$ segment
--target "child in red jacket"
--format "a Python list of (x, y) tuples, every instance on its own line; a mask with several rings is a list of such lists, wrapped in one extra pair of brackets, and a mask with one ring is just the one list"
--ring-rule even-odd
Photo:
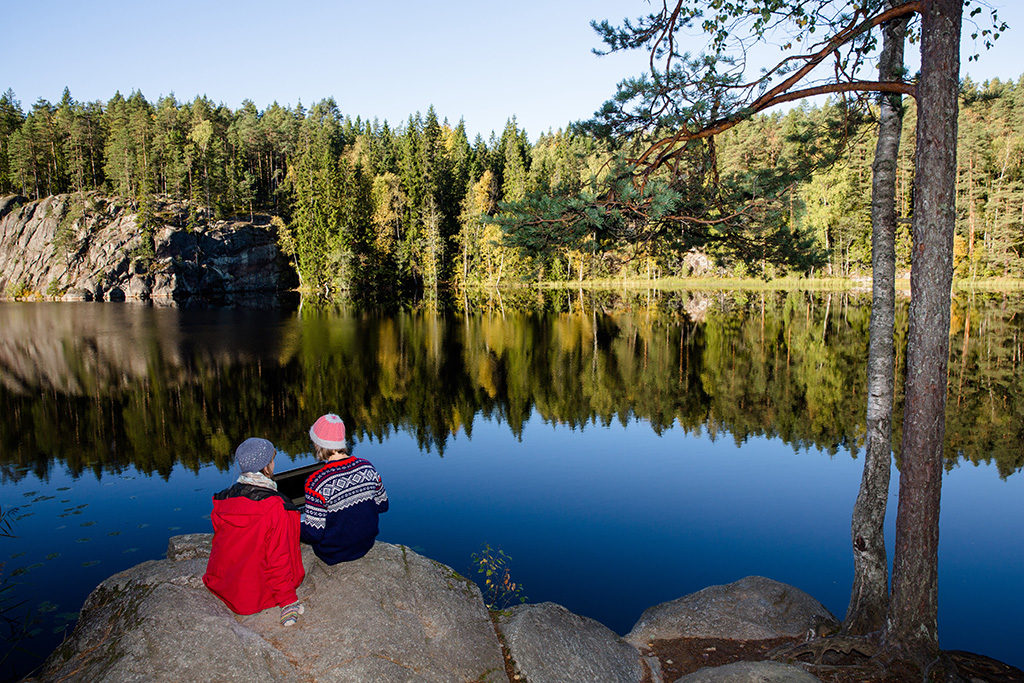
[(234, 454), (242, 473), (234, 485), (214, 495), (212, 518), (214, 533), (212, 549), (202, 582), (232, 610), (239, 614), (251, 614), (276, 606), (281, 606), (281, 624), (287, 626), (294, 625), (304, 610), (296, 595), (296, 589), (304, 577), (299, 542), (299, 512), (289, 499), (277, 492), (277, 484), (272, 478), (276, 450), (269, 440), (250, 437), (241, 443)]

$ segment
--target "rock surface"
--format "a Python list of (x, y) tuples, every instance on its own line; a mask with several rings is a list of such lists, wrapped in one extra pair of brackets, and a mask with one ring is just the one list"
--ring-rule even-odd
[(762, 661), (758, 662), (738, 662), (722, 666), (705, 668), (677, 679), (677, 683), (820, 683), (820, 679), (799, 667), (772, 661)]
[(838, 626), (837, 620), (822, 604), (809, 595), (791, 586), (763, 577), (751, 576), (726, 585), (711, 586), (695, 593), (652, 607), (645, 611), (625, 639), (636, 647), (644, 647), (652, 641), (691, 637), (720, 638), (735, 640), (761, 640), (785, 637), (800, 637), (813, 630), (817, 632), (824, 627)]
[[(662, 681), (672, 660), (658, 661), (600, 624), (552, 603), (518, 606), (491, 619), (477, 586), (446, 566), (397, 545), (379, 543), (361, 560), (328, 567), (303, 546), (306, 577), (297, 592), (306, 609), (296, 626), (281, 627), (278, 607), (250, 616), (235, 615), (201, 583), (213, 535), (191, 534), (170, 538), (166, 559), (145, 562), (108, 578), (88, 596), (73, 634), (51, 655), (38, 674), (38, 680), (145, 681), (218, 680), (287, 681), (507, 681), (502, 642), (517, 675), (528, 681)], [(630, 635), (634, 642), (698, 632), (739, 639), (800, 632), (828, 612), (803, 592), (761, 577), (749, 577), (728, 586), (716, 586), (647, 611)], [(682, 679), (688, 681), (735, 681), (816, 680), (801, 669), (772, 662), (704, 669)]]
[(642, 679), (645, 669), (640, 653), (605, 626), (594, 620), (577, 615), (553, 602), (516, 606), (497, 619), (498, 627), (519, 673), (532, 683), (563, 681), (637, 681)]
[(307, 577), (297, 592), (307, 609), (296, 626), (281, 627), (276, 607), (253, 616), (236, 616), (202, 585), (210, 535), (196, 534), (170, 540), (169, 555), (180, 558), (146, 562), (107, 579), (88, 597), (72, 637), (52, 654), (38, 676), (42, 680), (147, 680), (360, 681), (373, 680), (490, 681), (505, 680), (501, 650), (478, 587), (449, 568), (401, 547), (378, 542), (367, 556), (355, 562), (328, 567), (316, 559), (308, 547), (302, 548)]
[(400, 546), (378, 543), (362, 560), (328, 567), (309, 554), (304, 559), (308, 574), (298, 594), (310, 607), (298, 628), (280, 633), (276, 615), (261, 614), (251, 620), (264, 632), (275, 636), (306, 677), (315, 680), (384, 680), (497, 681), (506, 679), (501, 651), (478, 587), (449, 568)]
[(208, 558), (212, 548), (212, 534), (204, 533), (197, 533), (174, 536), (169, 539), (167, 553), (167, 560), (177, 561), (200, 558)]
[(122, 202), (91, 193), (84, 196), (59, 195), (32, 202), (17, 196), (0, 197), (0, 297), (31, 297), (70, 300), (150, 300), (179, 303), (205, 299), (225, 304), (254, 293), (271, 293), (295, 286), (295, 275), (279, 251), (268, 216), (257, 216), (255, 221), (219, 221), (188, 229), (187, 207), (183, 203), (155, 201), (153, 208), (154, 224), (151, 237), (139, 229), (137, 211)]

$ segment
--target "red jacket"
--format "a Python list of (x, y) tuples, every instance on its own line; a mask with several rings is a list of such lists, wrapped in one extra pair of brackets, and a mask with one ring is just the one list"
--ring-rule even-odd
[(236, 484), (214, 496), (212, 521), (215, 533), (203, 583), (237, 614), (252, 614), (276, 605), (285, 606), (297, 601), (296, 589), (304, 577), (299, 541), (300, 514), (290, 500), (270, 489), (244, 484)]

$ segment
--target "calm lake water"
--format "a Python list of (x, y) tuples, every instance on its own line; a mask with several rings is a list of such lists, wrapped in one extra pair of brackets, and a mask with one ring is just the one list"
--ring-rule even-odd
[[(428, 306), (388, 313), (345, 308), (255, 311), (165, 309), (123, 304), (0, 304), (0, 503), (13, 538), (0, 538), (5, 638), (0, 670), (23, 676), (72, 629), (85, 596), (104, 578), (137, 562), (163, 557), (169, 535), (210, 531), (211, 494), (232, 483), (231, 454), (242, 438), (263, 435), (279, 446), (278, 470), (311, 462), (307, 431), (316, 416), (331, 409), (345, 417), (357, 454), (374, 462), (388, 489), (392, 508), (381, 520), (381, 540), (409, 546), (478, 580), (470, 557), (487, 544), (512, 556), (511, 569), (530, 602), (552, 600), (625, 634), (647, 606), (755, 573), (793, 584), (818, 598), (841, 619), (852, 582), (849, 519), (860, 480), (869, 297), (796, 293), (523, 293), (456, 302), (454, 310), (440, 312)], [(1019, 527), (1024, 515), (1024, 299), (991, 295), (956, 300), (951, 331), (948, 432), (940, 540), (940, 635), (943, 648), (972, 650), (1024, 667), (1024, 544)], [(892, 540), (897, 472), (894, 467), (888, 534)]]

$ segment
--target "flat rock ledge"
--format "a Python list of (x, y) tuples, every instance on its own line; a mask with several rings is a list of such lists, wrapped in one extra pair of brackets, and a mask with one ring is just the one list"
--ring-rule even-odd
[[(328, 567), (303, 546), (306, 577), (297, 593), (307, 609), (296, 626), (281, 627), (277, 607), (251, 616), (236, 616), (202, 585), (212, 534), (192, 534), (170, 538), (167, 559), (145, 562), (106, 579), (87, 597), (74, 632), (46, 661), (35, 680), (146, 681), (218, 680), (275, 681), (576, 681), (660, 681), (674, 679), (648, 647), (651, 638), (695, 631), (676, 606), (693, 595), (648, 610), (627, 638), (622, 638), (601, 624), (552, 603), (523, 605), (498, 613), (488, 613), (477, 585), (446, 566), (398, 545), (379, 543), (361, 560)], [(739, 632), (722, 636), (740, 639), (765, 633), (803, 633), (812, 630), (828, 610), (805, 604), (804, 593), (757, 576), (704, 590), (701, 604), (711, 611), (758, 603), (765, 621), (760, 630), (752, 625), (753, 615), (744, 611)], [(701, 669), (694, 681), (816, 680), (801, 669), (772, 663), (754, 667)], [(709, 619), (726, 627), (725, 615), (699, 617)], [(706, 601), (707, 592), (735, 597)]]

